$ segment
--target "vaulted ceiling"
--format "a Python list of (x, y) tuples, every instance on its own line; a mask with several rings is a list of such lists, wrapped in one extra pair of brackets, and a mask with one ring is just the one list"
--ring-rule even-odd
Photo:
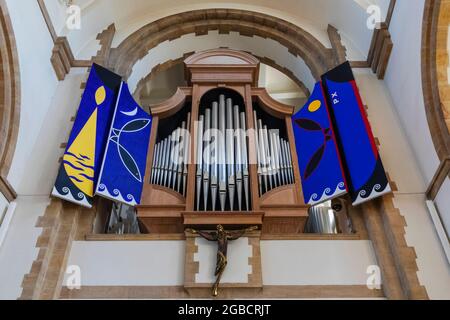
[(371, 4), (377, 4), (381, 10), (381, 20), (384, 21), (391, 0), (276, 0), (233, 0), (225, 2), (212, 0), (192, 0), (188, 1), (170, 0), (127, 0), (73, 0), (73, 3), (80, 5), (82, 9), (82, 29), (70, 31), (65, 28), (65, 6), (60, 3), (64, 1), (45, 0), (48, 9), (57, 31), (61, 35), (67, 35), (75, 53), (81, 55), (88, 54), (96, 35), (112, 23), (116, 24), (117, 34), (113, 44), (117, 45), (130, 34), (149, 23), (170, 15), (193, 10), (215, 8), (234, 8), (268, 14), (295, 24), (310, 33), (325, 45), (330, 46), (326, 31), (329, 23), (335, 26), (341, 34), (343, 41), (350, 50), (350, 54), (357, 60), (366, 56), (370, 45), (372, 31), (366, 26), (369, 15), (366, 11)]

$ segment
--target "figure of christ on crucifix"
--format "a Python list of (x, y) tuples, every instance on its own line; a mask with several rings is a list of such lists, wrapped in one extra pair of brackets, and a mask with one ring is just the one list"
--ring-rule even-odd
[(215, 275), (217, 279), (213, 287), (212, 294), (215, 297), (217, 297), (220, 283), (223, 273), (227, 265), (227, 255), (228, 241), (236, 240), (242, 237), (247, 232), (258, 230), (258, 227), (256, 226), (241, 230), (231, 231), (225, 231), (222, 225), (217, 225), (217, 231), (212, 232), (193, 230), (195, 229), (186, 229), (186, 231), (200, 236), (209, 241), (214, 241), (218, 243), (217, 262), (216, 268)]

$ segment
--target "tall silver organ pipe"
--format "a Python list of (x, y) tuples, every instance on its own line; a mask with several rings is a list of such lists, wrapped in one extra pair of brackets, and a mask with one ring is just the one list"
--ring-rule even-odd
[(241, 112), (240, 116), (242, 133), (241, 135), (242, 155), (242, 166), (243, 174), (244, 188), (245, 198), (246, 210), (249, 210), (249, 197), (250, 199), (249, 191), (250, 193), (249, 186), (249, 172), (248, 147), (247, 132), (246, 119), (245, 112)]
[(236, 187), (238, 202), (238, 207), (239, 211), (242, 211), (242, 195), (243, 187), (242, 183), (243, 183), (242, 160), (242, 148), (241, 144), (242, 142), (241, 138), (240, 119), (239, 106), (235, 105), (234, 108), (234, 117), (235, 139), (235, 151), (236, 159), (235, 163), (236, 169)]
[(181, 126), (179, 127), (170, 134), (155, 145), (154, 160), (153, 158), (151, 184), (158, 185), (169, 188), (186, 196), (187, 171), (188, 155), (189, 141), (190, 135), (188, 130), (190, 121), (190, 113), (188, 113), (186, 121), (182, 121)]
[(203, 173), (203, 147), (204, 125), (204, 117), (202, 114), (199, 118), (198, 126), (197, 139), (197, 172), (196, 176), (197, 198), (197, 211), (201, 210), (200, 209), (200, 200), (202, 183)]
[(161, 145), (157, 144), (155, 147), (154, 157), (153, 161), (152, 170), (151, 183), (154, 184), (155, 184), (156, 178), (158, 174), (157, 172), (158, 170), (158, 165), (159, 147)]
[(226, 121), (226, 103), (224, 95), (220, 95), (219, 100), (219, 130), (220, 134), (218, 143), (219, 163), (219, 197), (220, 201), (221, 211), (225, 211), (226, 206), (227, 188), (227, 173), (225, 153), (226, 146), (225, 145)]
[(230, 210), (234, 212), (235, 185), (235, 165), (234, 142), (234, 137), (233, 114), (233, 104), (232, 99), (227, 99), (226, 102), (226, 151), (227, 163), (228, 185), (228, 194), (230, 205)]
[(178, 131), (177, 141), (179, 142), (177, 147), (178, 155), (178, 161), (176, 165), (176, 174), (177, 178), (176, 179), (177, 181), (176, 190), (179, 194), (180, 193), (182, 192), (181, 188), (181, 184), (183, 176), (183, 164), (184, 157), (183, 153), (185, 152), (184, 147), (184, 143), (186, 126), (186, 122), (184, 120), (182, 123), (181, 131)]
[(269, 191), (268, 186), (268, 180), (267, 178), (268, 174), (267, 170), (266, 151), (264, 140), (264, 128), (262, 124), (262, 120), (258, 120), (259, 143), (260, 157), (260, 161), (259, 165), (261, 169), (261, 174), (263, 179), (265, 192), (263, 193), (267, 193)]
[(182, 192), (183, 196), (186, 196), (187, 179), (188, 171), (188, 164), (190, 159), (190, 155), (191, 155), (190, 151), (191, 143), (190, 145), (191, 137), (191, 130), (190, 126), (191, 122), (191, 113), (188, 113), (187, 119), (186, 130), (185, 129), (184, 134), (183, 138), (184, 138), (183, 144), (184, 142), (183, 157), (183, 188)]
[(259, 194), (261, 197), (263, 193), (262, 186), (262, 169), (261, 162), (262, 164), (261, 156), (261, 152), (259, 142), (258, 118), (255, 110), (253, 113), (253, 119), (255, 131), (255, 139), (257, 158), (257, 170), (259, 186)]
[(290, 145), (288, 141), (281, 137), (278, 129), (269, 129), (258, 116), (257, 112), (254, 110), (253, 119), (257, 132), (255, 141), (257, 149), (257, 158), (259, 191), (261, 196), (273, 189), (283, 186), (295, 183)]
[(214, 102), (212, 106), (212, 121), (211, 128), (212, 146), (211, 169), (211, 191), (212, 207), (212, 211), (216, 211), (216, 205), (218, 186), (218, 128), (219, 130), (218, 123), (218, 103)]
[(249, 160), (248, 149), (248, 142), (246, 132), (246, 114), (240, 110), (242, 106), (234, 104), (231, 99), (222, 94), (218, 97), (218, 101), (212, 102), (211, 108), (206, 108), (199, 118), (200, 133), (204, 138), (199, 138), (197, 146), (197, 159), (203, 158), (197, 164), (196, 196), (197, 204), (196, 209), (207, 211), (221, 211), (250, 210)]
[(210, 172), (211, 156), (210, 143), (211, 139), (210, 135), (211, 123), (211, 109), (205, 109), (205, 123), (204, 128), (205, 132), (204, 137), (204, 150), (203, 177), (203, 181), (204, 211), (207, 211), (208, 205), (208, 199), (210, 183)]

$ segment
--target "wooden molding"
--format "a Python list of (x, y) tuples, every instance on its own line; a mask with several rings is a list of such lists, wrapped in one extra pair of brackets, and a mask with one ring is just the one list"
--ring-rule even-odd
[(185, 106), (186, 101), (192, 98), (192, 88), (178, 88), (176, 93), (172, 97), (165, 101), (155, 105), (150, 106), (150, 109), (153, 116), (157, 116), (161, 119), (164, 119), (170, 117), (175, 114), (179, 111)]
[(384, 79), (385, 74), (393, 47), (393, 44), (387, 23), (381, 23), (380, 27), (376, 29), (375, 28), (372, 40), (368, 56), (368, 63), (374, 73), (376, 73), (379, 79)]
[[(213, 64), (215, 66), (225, 64), (229, 66), (244, 65), (252, 66), (256, 67), (259, 63), (258, 59), (251, 55), (242, 51), (233, 50), (221, 48), (222, 49), (215, 49), (203, 51), (196, 54), (192, 55), (185, 60), (185, 64), (189, 67), (190, 66), (203, 65), (209, 65)], [(213, 59), (214, 63), (211, 63)]]
[(17, 143), (20, 120), (20, 106), (21, 100), (19, 63), (14, 33), (5, 0), (0, 0), (0, 192), (4, 194), (8, 201), (12, 201), (18, 196), (7, 180)]
[(12, 202), (13, 201), (17, 198), (17, 194), (13, 188), (4, 177), (0, 176), (0, 193), (6, 198), (8, 202)]
[(295, 108), (294, 106), (287, 105), (280, 102), (274, 99), (270, 96), (265, 88), (252, 88), (252, 97), (256, 98), (259, 103), (260, 107), (261, 107), (268, 113), (276, 118), (283, 119), (287, 116), (292, 116), (294, 112)]
[(385, 22), (388, 27), (389, 28), (393, 15), (395, 9), (396, 3), (397, 0), (391, 0), (389, 6), (387, 14), (385, 21)]
[(184, 226), (195, 226), (199, 225), (214, 226), (221, 224), (225, 226), (239, 226), (243, 225), (256, 226), (261, 226), (263, 222), (264, 212), (253, 212), (252, 213), (246, 212), (231, 212), (227, 213), (221, 212), (182, 212)]
[(112, 42), (115, 32), (115, 28), (113, 24), (111, 25), (104, 31), (98, 35), (97, 39), (100, 40), (101, 48), (96, 56), (89, 60), (76, 60), (67, 38), (58, 36), (50, 17), (44, 0), (37, 0), (39, 6), (45, 22), (49, 31), (51, 37), (54, 43), (54, 47), (52, 51), (51, 62), (58, 80), (60, 81), (64, 80), (66, 76), (70, 71), (71, 68), (91, 68), (93, 61), (102, 64), (108, 60)]
[(438, 32), (441, 4), (441, 0), (427, 0), (425, 4), (425, 8), (423, 20), (422, 43), (422, 83), (425, 107), (429, 127), (432, 139), (437, 153), (441, 161), (443, 161), (450, 156), (450, 135), (449, 128), (446, 122), (447, 117), (445, 115), (439, 89), (439, 79), (438, 74), (447, 74), (446, 70), (439, 71), (437, 61), (438, 37)]
[(37, 0), (38, 4), (42, 14), (47, 27), (51, 37), (55, 43), (58, 37), (52, 22), (49, 14), (44, 0)]
[(447, 157), (442, 161), (429, 186), (426, 193), (428, 199), (434, 201), (439, 193), (442, 186), (446, 179), (450, 177), (450, 157)]
[(345, 62), (347, 60), (346, 55), (346, 51), (347, 51), (344, 45), (343, 45), (341, 41), (341, 37), (337, 29), (333, 26), (329, 24), (328, 27), (327, 32), (334, 52), (335, 58), (336, 66), (341, 64)]
[(186, 239), (184, 234), (141, 234), (137, 235), (129, 234), (122, 235), (110, 234), (88, 234), (84, 237), (86, 241), (98, 242), (121, 241), (181, 241)]
[[(252, 289), (236, 288), (223, 288), (221, 291), (220, 299), (323, 299), (350, 299), (352, 298), (381, 299), (385, 298), (382, 290), (370, 290), (364, 285), (338, 286), (340, 285), (318, 286), (264, 286), (261, 288)], [(211, 299), (211, 288), (202, 288), (186, 291), (183, 286), (162, 287), (126, 286), (85, 286), (78, 290), (71, 290), (66, 287), (62, 289), (60, 298), (63, 299)]]

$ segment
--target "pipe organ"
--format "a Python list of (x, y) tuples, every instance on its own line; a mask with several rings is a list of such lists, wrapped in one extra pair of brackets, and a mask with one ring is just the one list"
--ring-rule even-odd
[(225, 49), (220, 49), (196, 53), (185, 60), (188, 87), (179, 88), (175, 95), (166, 101), (150, 107), (153, 115), (152, 134), (148, 154), (146, 183), (144, 187), (141, 205), (137, 208), (140, 225), (143, 232), (156, 234), (183, 233), (186, 227), (203, 227), (221, 224), (229, 228), (256, 225), (261, 226), (263, 234), (294, 234), (303, 232), (309, 209), (303, 202), (300, 177), (291, 120), (295, 108), (273, 100), (264, 88), (257, 88), (259, 61), (247, 53)]
[(203, 211), (250, 211), (250, 199), (248, 153), (248, 143), (246, 125), (246, 116), (243, 108), (233, 102), (233, 98), (226, 98), (225, 94), (220, 94), (217, 101), (212, 102), (211, 107), (205, 108), (199, 118), (196, 157), (197, 161), (196, 180), (196, 211)]
[(186, 120), (182, 121), (181, 125), (170, 134), (155, 145), (152, 168), (151, 183), (157, 185), (171, 189), (179, 193), (184, 196), (186, 195), (187, 175), (187, 169), (189, 153), (188, 154), (190, 136), (189, 127), (191, 117), (189, 112)]
[(255, 136), (257, 152), (258, 174), (259, 195), (261, 196), (272, 190), (285, 185), (294, 184), (295, 181), (290, 146), (286, 139), (280, 137), (280, 130), (275, 128), (268, 128), (258, 116), (256, 111), (253, 112), (254, 126), (257, 130)]

